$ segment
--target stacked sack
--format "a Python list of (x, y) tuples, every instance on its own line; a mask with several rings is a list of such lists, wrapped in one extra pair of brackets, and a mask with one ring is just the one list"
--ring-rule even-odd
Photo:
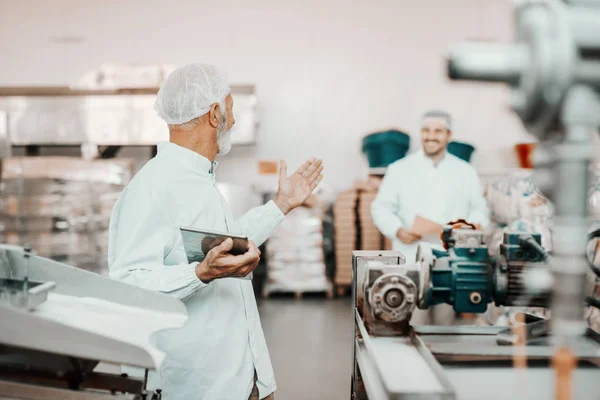
[(120, 192), (133, 176), (133, 162), (127, 159), (99, 160), (88, 161), (72, 157), (15, 157), (4, 159), (2, 165), (2, 183), (0, 187), (0, 242), (21, 246), (29, 244), (38, 255), (49, 258), (98, 273), (107, 275), (108, 229), (112, 208)]
[(267, 257), (267, 273), (268, 279), (264, 289), (265, 293), (280, 291), (302, 292), (321, 291), (330, 291), (331, 285), (326, 275), (326, 268), (324, 254), (323, 222), (326, 205), (313, 195), (306, 204), (291, 211), (271, 236), (266, 247)]

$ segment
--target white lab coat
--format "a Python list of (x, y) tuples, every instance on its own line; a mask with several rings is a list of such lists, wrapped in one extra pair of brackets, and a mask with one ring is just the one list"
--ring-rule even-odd
[[(405, 255), (408, 262), (414, 261), (419, 243), (405, 244), (396, 237), (398, 229), (411, 227), (417, 214), (443, 225), (461, 218), (484, 227), (489, 223), (489, 211), (483, 193), (479, 178), (474, 168), (468, 163), (448, 153), (444, 157), (436, 166), (431, 159), (426, 156), (422, 150), (419, 150), (390, 165), (383, 180), (371, 209), (374, 222), (381, 232), (387, 237), (393, 239), (393, 249), (401, 252)], [(441, 249), (440, 243), (432, 245)]]
[(258, 245), (262, 244), (285, 217), (273, 202), (251, 210), (236, 222), (216, 185), (214, 172), (216, 164), (194, 152), (171, 143), (160, 143), (158, 149), (158, 155), (143, 167), (121, 194), (113, 210), (110, 223), (109, 244), (109, 268), (111, 277), (139, 287), (162, 292), (181, 299), (187, 307), (188, 320), (182, 329), (161, 332), (156, 335), (156, 346), (167, 354), (160, 370), (149, 377), (149, 389), (162, 387), (164, 400), (246, 400), (253, 389), (255, 369), (258, 377), (257, 385), (262, 399), (276, 390), (272, 367), (260, 321), (251, 281), (233, 278), (218, 279), (208, 284), (201, 282), (195, 274), (196, 263), (188, 264), (179, 229), (182, 225), (212, 230), (244, 234)]

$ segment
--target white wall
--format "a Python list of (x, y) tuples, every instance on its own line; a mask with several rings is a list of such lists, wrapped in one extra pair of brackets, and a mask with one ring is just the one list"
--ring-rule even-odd
[[(256, 83), (261, 109), (260, 143), (256, 146), (234, 149), (228, 158), (221, 160), (220, 179), (238, 182), (254, 179), (256, 160), (285, 158), (294, 167), (311, 154), (322, 157), (326, 165), (326, 180), (341, 190), (367, 171), (359, 140), (368, 132), (393, 127), (410, 130), (415, 145), (418, 140), (418, 118), (425, 109), (436, 107), (447, 108), (456, 118), (455, 139), (473, 143), (478, 149), (472, 162), (479, 167), (514, 166), (512, 144), (532, 140), (508, 109), (508, 92), (503, 87), (449, 82), (445, 76), (444, 54), (449, 45), (467, 38), (491, 38), (506, 42), (512, 37), (512, 3), (508, 0), (380, 0), (376, 1), (320, 0), (202, 0), (193, 1), (118, 0), (0, 0), (0, 85), (63, 85), (105, 62), (164, 63), (210, 62), (225, 67), (233, 83)], [(64, 43), (67, 37), (80, 37), (80, 42)]]

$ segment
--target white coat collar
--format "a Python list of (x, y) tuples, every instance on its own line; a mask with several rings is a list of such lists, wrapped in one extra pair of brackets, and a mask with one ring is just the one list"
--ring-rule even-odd
[(158, 150), (158, 155), (162, 157), (166, 157), (181, 164), (204, 174), (214, 174), (218, 166), (217, 160), (212, 163), (205, 157), (193, 151), (170, 142), (161, 142), (157, 144)]
[(423, 149), (421, 147), (417, 152), (417, 153), (422, 160), (423, 161), (427, 163), (433, 167), (437, 167), (442, 166), (447, 163), (450, 157), (449, 153), (447, 149), (446, 150), (444, 155), (437, 165), (435, 165), (431, 159), (425, 154)]

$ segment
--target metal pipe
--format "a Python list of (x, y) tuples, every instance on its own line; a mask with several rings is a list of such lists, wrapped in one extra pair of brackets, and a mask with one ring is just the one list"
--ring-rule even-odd
[(534, 251), (543, 258), (543, 259), (546, 263), (549, 260), (550, 256), (548, 252), (532, 237), (534, 236), (529, 236), (520, 240), (521, 244), (521, 245)]
[(513, 84), (518, 82), (528, 60), (528, 51), (526, 46), (519, 44), (473, 43), (463, 43), (465, 44), (456, 45), (451, 48), (448, 56), (448, 76), (454, 80), (468, 80), (492, 82), (503, 82)]
[[(579, 161), (570, 159), (564, 159), (558, 160), (555, 173), (558, 190), (555, 190), (556, 212), (557, 216), (564, 217), (571, 217), (584, 219), (587, 215), (587, 203), (589, 166), (589, 159)], [(566, 152), (575, 147), (573, 146), (564, 146), (559, 151)], [(587, 236), (587, 230), (582, 237)]]
[(561, 344), (567, 344), (585, 332), (586, 328), (586, 323), (584, 319), (584, 308), (583, 304), (586, 280), (586, 268), (585, 264), (586, 260), (582, 257), (555, 257), (552, 261), (552, 271), (554, 279), (556, 283), (553, 289), (551, 310), (552, 314), (551, 322), (552, 332)]
[(585, 332), (585, 327), (583, 301), (585, 290), (587, 266), (588, 262), (585, 253), (587, 234), (587, 201), (590, 164), (593, 157), (591, 149), (594, 132), (593, 124), (589, 119), (597, 99), (592, 90), (577, 85), (568, 92), (561, 117), (564, 129), (563, 142), (556, 147), (556, 174), (557, 178), (556, 203), (555, 256), (551, 262), (554, 286), (551, 309), (552, 313), (552, 331), (560, 344), (568, 344)]
[(600, 25), (598, 22), (600, 19), (600, 3), (596, 0), (579, 1), (574, 7), (569, 7), (568, 18), (571, 29), (571, 34), (578, 48), (593, 49), (600, 49)]
[(575, 70), (575, 78), (578, 83), (588, 85), (595, 87), (600, 87), (600, 60), (596, 61), (581, 61), (576, 65)]

